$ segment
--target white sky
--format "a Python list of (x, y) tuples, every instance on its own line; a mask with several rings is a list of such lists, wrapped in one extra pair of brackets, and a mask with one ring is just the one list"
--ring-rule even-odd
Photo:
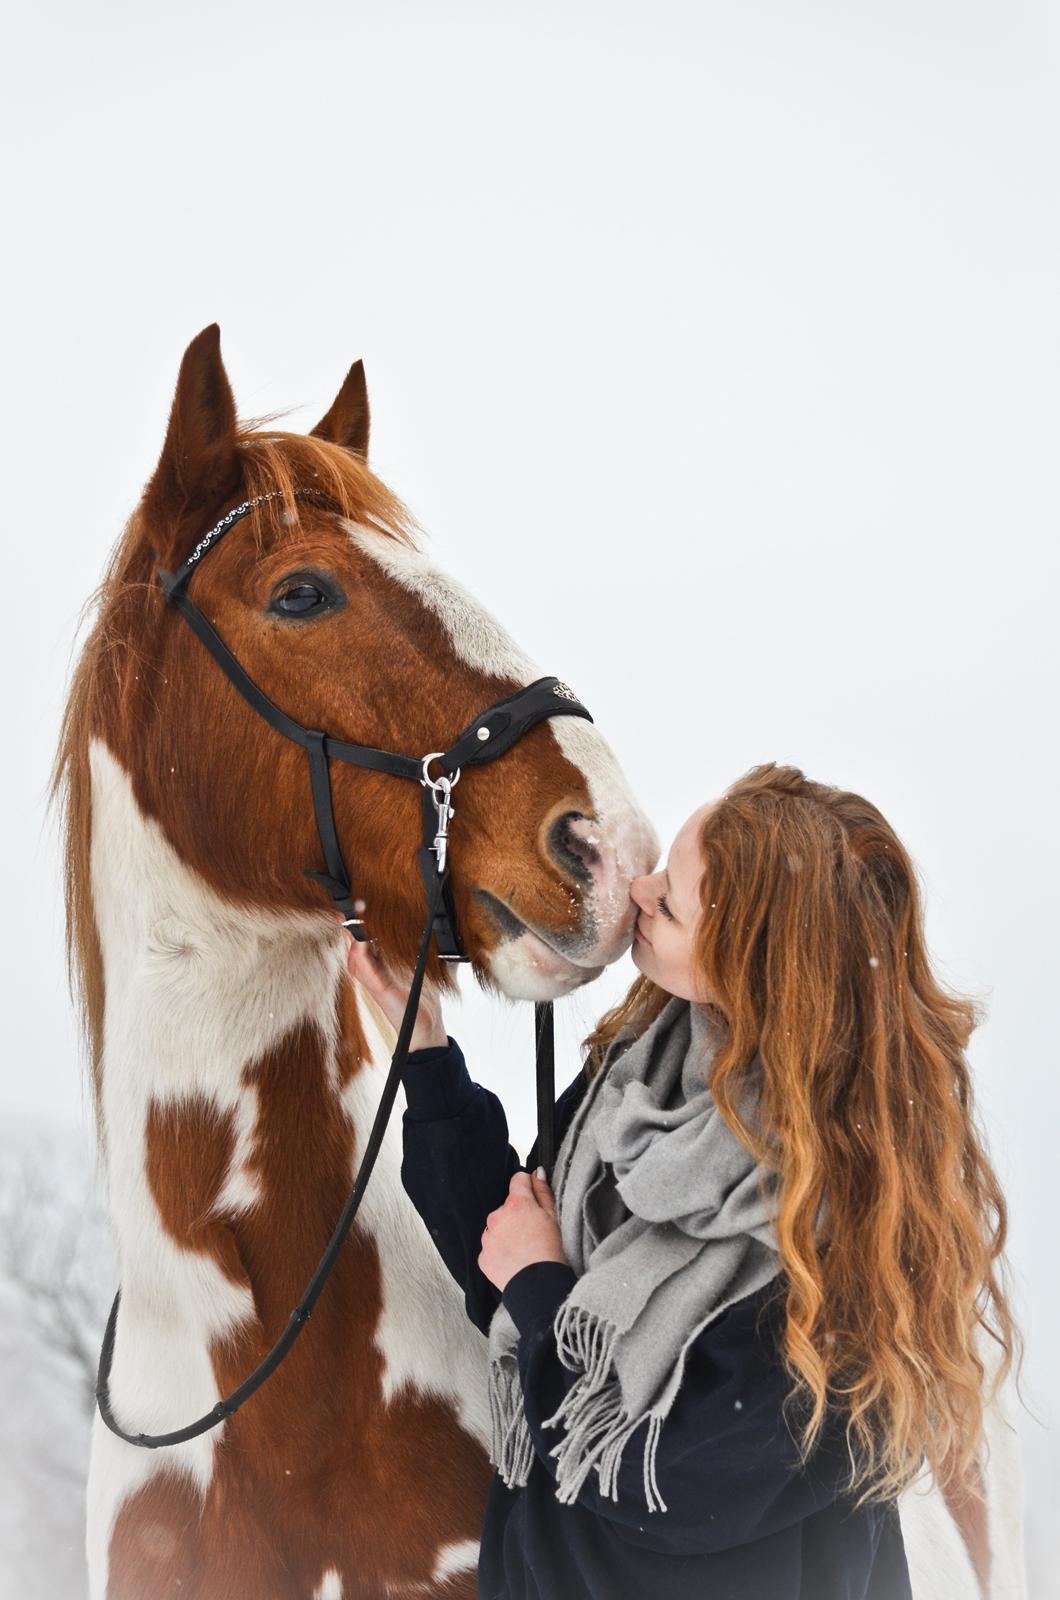
[[(667, 844), (684, 816), (755, 763), (773, 758), (868, 795), (895, 825), (923, 871), (930, 941), (943, 978), (991, 1005), (972, 1052), (985, 1127), (1011, 1201), (1012, 1244), (1039, 1416), (1056, 1418), (1060, 1296), (1049, 1271), (1058, 1098), (1048, 1003), (1056, 972), (1056, 442), (1060, 428), (1060, 17), (1054, 4), (927, 0), (708, 3), (360, 4), (191, 3), (175, 9), (123, 4), (25, 6), (7, 34), (4, 419), (8, 604), (4, 608), (5, 1057), (0, 1112), (70, 1120), (81, 1115), (80, 1075), (62, 971), (54, 846), (41, 809), (79, 610), (157, 455), (179, 359), (187, 340), (215, 318), (243, 413), (293, 408), (290, 426), (311, 427), (357, 355), (368, 364), (376, 470), (412, 505), (438, 557), (488, 604), (546, 669), (567, 677), (589, 703)], [(520, 1132), (530, 1124), (530, 1017), (472, 997), (450, 1020), (480, 1078), (502, 1088)], [(576, 1066), (574, 1042), (632, 975), (627, 962), (559, 1010), (564, 1080)], [(1033, 1493), (1044, 1505), (1046, 1457), (1058, 1475), (1056, 1441), (1029, 1427)]]

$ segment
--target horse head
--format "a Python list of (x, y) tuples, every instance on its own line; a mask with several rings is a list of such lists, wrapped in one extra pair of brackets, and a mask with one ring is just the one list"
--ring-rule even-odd
[[(303, 752), (255, 716), (166, 601), (158, 572), (177, 568), (222, 515), (245, 499), (263, 500), (194, 570), (194, 600), (253, 681), (288, 715), (337, 739), (417, 755), (444, 749), (481, 710), (542, 675), (488, 612), (428, 558), (403, 506), (367, 465), (369, 413), (363, 366), (356, 363), (323, 420), (306, 436), (240, 425), (215, 326), (197, 336), (183, 357), (162, 455), (119, 548), (105, 596), (101, 631), (116, 647), (99, 656), (99, 709), (104, 739), (131, 777), (137, 800), (187, 865), (228, 901), (276, 911), (327, 910), (327, 898), (305, 872), (322, 866)], [(568, 992), (593, 978), (630, 945), (633, 919), (628, 880), (652, 867), (658, 842), (629, 793), (610, 748), (592, 724), (566, 716), (537, 724), (501, 761), (465, 771), (457, 791), (450, 858), (454, 904), (464, 946), (480, 981), (513, 997), (542, 999)], [(333, 763), (331, 782), (337, 830), (368, 931), (402, 965), (412, 965), (423, 915), (423, 887), (415, 860), (422, 833), (419, 787), (387, 774)], [(435, 958), (432, 977), (452, 982)]]

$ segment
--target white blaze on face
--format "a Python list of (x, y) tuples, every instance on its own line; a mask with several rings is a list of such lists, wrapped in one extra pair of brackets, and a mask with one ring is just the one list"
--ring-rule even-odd
[[(529, 932), (500, 946), (490, 958), (491, 973), (504, 991), (515, 998), (545, 999), (575, 989), (624, 952), (630, 944), (635, 911), (628, 894), (630, 880), (651, 870), (659, 854), (659, 839), (631, 795), (611, 749), (594, 726), (581, 717), (556, 716), (548, 724), (564, 756), (582, 774), (590, 796), (593, 822), (575, 825), (577, 832), (598, 851), (599, 863), (593, 869), (593, 886), (584, 895), (598, 935), (594, 947), (576, 962), (560, 954)], [(493, 616), (458, 583), (431, 563), (423, 553), (353, 523), (346, 524), (352, 541), (389, 577), (411, 592), (444, 624), (456, 655), (475, 670), (508, 679), (523, 688), (545, 674), (512, 640)]]

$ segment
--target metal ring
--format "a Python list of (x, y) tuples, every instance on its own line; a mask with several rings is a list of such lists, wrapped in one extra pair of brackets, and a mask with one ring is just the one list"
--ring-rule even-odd
[(422, 758), (421, 766), (423, 775), (420, 780), (422, 786), (437, 790), (441, 780), (447, 782), (450, 789), (455, 786), (460, 777), (461, 769), (457, 768), (453, 775), (441, 774), (439, 778), (432, 778), (428, 771), (429, 763), (435, 759), (443, 759), (445, 751), (437, 751), (428, 754)]

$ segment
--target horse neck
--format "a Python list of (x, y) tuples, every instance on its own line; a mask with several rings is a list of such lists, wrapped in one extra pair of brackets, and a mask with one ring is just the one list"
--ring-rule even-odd
[[(149, 1306), (142, 1331), (180, 1327), (211, 1351), (252, 1321), (266, 1340), (279, 1335), (337, 1220), (380, 1093), (389, 1049), (344, 975), (342, 943), (325, 918), (242, 909), (224, 902), (187, 869), (136, 803), (130, 778), (107, 749), (98, 743), (92, 753), (92, 888), (103, 957), (106, 995), (100, 1109), (108, 1206), (118, 1249), (125, 1315)], [(343, 1318), (345, 1359), (357, 1343), (379, 1342), (381, 1324), (415, 1326), (418, 1300), (436, 1305), (444, 1269), (400, 1185), (400, 1131), (391, 1125), (355, 1235), (314, 1316), (314, 1331), (327, 1317)], [(406, 1357), (387, 1351), (396, 1384)], [(400, 1287), (389, 1281), (390, 1261), (399, 1265)]]

